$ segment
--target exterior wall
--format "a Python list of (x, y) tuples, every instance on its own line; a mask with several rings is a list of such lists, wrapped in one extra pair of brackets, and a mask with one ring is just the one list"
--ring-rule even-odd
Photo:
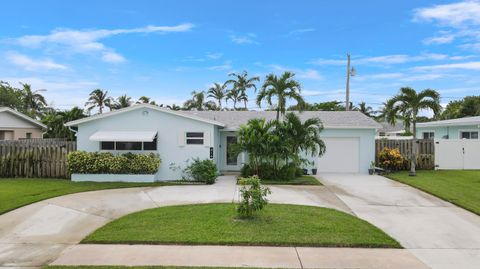
[(459, 135), (460, 131), (464, 131), (468, 130), (479, 131), (480, 133), (480, 125), (468, 125), (464, 126), (453, 126), (431, 127), (417, 127), (417, 138), (422, 138), (423, 136), (423, 132), (433, 131), (435, 134), (435, 138), (437, 139), (441, 139), (446, 136), (448, 136), (448, 139), (460, 139)]
[[(91, 152), (100, 151), (100, 143), (95, 141), (90, 141), (89, 137), (94, 133), (101, 130), (108, 131), (157, 131), (157, 151), (131, 151), (137, 153), (143, 153), (154, 152), (159, 154), (161, 159), (161, 164), (159, 170), (155, 176), (155, 180), (178, 180), (181, 176), (181, 171), (175, 171), (170, 169), (170, 165), (179, 166), (183, 169), (186, 165), (185, 161), (195, 158), (205, 159), (210, 158), (210, 147), (213, 146), (213, 161), (218, 162), (218, 148), (214, 147), (217, 140), (218, 128), (211, 124), (147, 108), (143, 108), (80, 124), (78, 127), (77, 138), (77, 149)], [(184, 136), (184, 132), (204, 132), (206, 136), (205, 139), (205, 145), (186, 145), (180, 141)], [(115, 151), (119, 153), (124, 153), (127, 151)]]
[[(14, 133), (12, 137), (14, 141), (15, 140), (23, 139), (27, 138), (27, 133), (31, 133), (31, 138), (42, 138), (43, 136), (42, 130), (41, 129), (33, 128), (0, 128), (0, 132), (5, 131)], [(2, 140), (1, 137), (0, 140)]]
[(0, 113), (0, 131), (13, 132), (13, 135), (7, 135), (8, 138), (12, 137), (14, 141), (15, 140), (26, 138), (27, 132), (32, 134), (31, 138), (42, 138), (42, 129), (36, 125), (13, 114), (9, 112), (5, 111)]

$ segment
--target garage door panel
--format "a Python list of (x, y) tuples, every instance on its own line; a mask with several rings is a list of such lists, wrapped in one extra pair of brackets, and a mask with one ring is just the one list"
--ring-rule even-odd
[(354, 173), (359, 173), (359, 137), (350, 137), (348, 138), (322, 138), (325, 143), (326, 147), (326, 151), (324, 155), (317, 160), (317, 167), (319, 172), (331, 172)]

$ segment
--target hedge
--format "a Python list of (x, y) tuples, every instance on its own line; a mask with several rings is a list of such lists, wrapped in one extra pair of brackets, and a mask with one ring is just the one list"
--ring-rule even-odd
[(96, 152), (74, 151), (67, 155), (67, 163), (70, 173), (87, 174), (154, 174), (158, 171), (161, 160), (157, 154), (138, 154), (128, 153), (121, 155), (113, 155), (112, 153), (104, 152)]

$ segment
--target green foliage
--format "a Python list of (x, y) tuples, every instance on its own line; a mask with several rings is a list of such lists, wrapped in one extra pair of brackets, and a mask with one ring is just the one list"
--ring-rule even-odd
[(158, 170), (161, 161), (158, 155), (152, 153), (147, 155), (143, 154), (137, 154), (129, 153), (121, 155), (113, 155), (112, 153), (104, 152), (95, 152), (75, 151), (68, 154), (67, 158), (68, 168), (71, 173), (88, 174), (155, 174)]
[(450, 119), (466, 117), (473, 116), (480, 116), (480, 96), (467, 96), (460, 100), (456, 100), (450, 101), (443, 112), (441, 116), (442, 119)]
[(398, 148), (392, 148), (384, 147), (379, 153), (378, 158), (379, 156), (379, 166), (385, 169), (390, 170), (396, 171), (397, 170), (405, 169), (406, 165), (406, 161), (405, 159), (401, 154)]
[(199, 182), (203, 182), (207, 184), (213, 184), (218, 176), (218, 172), (215, 163), (211, 160), (207, 159), (201, 160), (198, 158), (194, 158), (192, 163), (187, 166), (184, 170), (185, 179)]
[(271, 193), (270, 189), (261, 185), (260, 180), (257, 176), (253, 176), (248, 178), (240, 178), (238, 183), (243, 186), (240, 191), (241, 199), (237, 208), (237, 212), (240, 217), (248, 218), (253, 216), (254, 213), (261, 210), (268, 204), (267, 195)]
[(65, 138), (69, 140), (75, 140), (75, 134), (64, 124), (67, 122), (79, 119), (86, 117), (84, 110), (77, 107), (73, 107), (72, 109), (60, 111), (52, 109), (47, 109), (41, 121), (43, 123), (49, 127), (47, 133), (44, 134), (44, 138)]

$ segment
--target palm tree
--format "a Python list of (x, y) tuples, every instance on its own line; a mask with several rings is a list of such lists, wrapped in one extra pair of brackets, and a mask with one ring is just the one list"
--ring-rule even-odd
[(323, 141), (320, 137), (320, 133), (323, 129), (323, 124), (319, 118), (310, 118), (306, 120), (302, 123), (299, 117), (294, 113), (290, 112), (285, 115), (284, 127), (287, 134), (285, 137), (293, 138), (289, 142), (290, 146), (290, 150), (293, 150), (294, 155), (299, 156), (300, 152), (311, 153), (312, 157), (316, 155), (321, 156), (325, 153), (326, 147)]
[(277, 111), (276, 118), (278, 122), (280, 114), (284, 115), (286, 108), (286, 102), (287, 98), (296, 100), (298, 104), (302, 107), (302, 105), (305, 101), (300, 94), (301, 90), (301, 86), (299, 82), (294, 79), (294, 74), (290, 72), (284, 72), (281, 77), (277, 77), (276, 75), (272, 74), (267, 75), (267, 76), (261, 90), (258, 95), (256, 101), (257, 104), (260, 108), (262, 100), (266, 100), (269, 105), (273, 106), (272, 98), (277, 98), (276, 111)]
[(372, 116), (375, 112), (371, 106), (366, 106), (368, 105), (364, 102), (362, 102), (358, 104), (358, 108), (354, 109), (359, 111), (368, 117), (372, 117)]
[(108, 91), (104, 91), (100, 89), (95, 89), (90, 93), (89, 98), (85, 105), (88, 106), (87, 109), (89, 112), (93, 109), (97, 107), (98, 107), (100, 115), (101, 114), (103, 113), (103, 108), (106, 107), (111, 107), (112, 103), (112, 99), (108, 96)]
[(205, 105), (204, 100), (205, 102), (205, 95), (203, 91), (198, 92), (194, 91), (190, 94), (192, 94), (192, 98), (188, 100), (184, 103), (184, 108), (187, 110), (193, 110), (191, 109), (200, 110), (198, 111), (204, 110)]
[(222, 84), (216, 83), (215, 82), (213, 86), (209, 88), (207, 97), (217, 100), (218, 104), (218, 109), (221, 110), (222, 108), (222, 103), (221, 101), (225, 98), (226, 94), (226, 83)]
[(426, 89), (418, 93), (413, 88), (407, 87), (402, 87), (397, 95), (387, 101), (386, 106), (386, 118), (389, 123), (395, 124), (399, 114), (404, 118), (404, 120), (413, 125), (413, 138), (411, 160), (410, 176), (415, 176), (416, 174), (415, 168), (417, 155), (416, 130), (417, 117), (420, 110), (432, 110), (435, 116), (436, 116), (441, 112), (440, 95), (437, 91), (430, 89)]
[(171, 104), (173, 105), (167, 105), (167, 107), (168, 109), (176, 111), (181, 110), (181, 107), (175, 104)]
[(244, 70), (241, 74), (232, 73), (228, 75), (231, 76), (236, 77), (233, 79), (227, 80), (226, 84), (232, 84), (234, 90), (235, 88), (238, 92), (238, 96), (240, 97), (240, 101), (243, 101), (245, 110), (247, 110), (248, 94), (246, 93), (247, 89), (254, 88), (255, 92), (257, 90), (256, 86), (254, 82), (258, 82), (260, 77), (256, 77), (248, 78), (248, 73)]
[(150, 99), (152, 98), (145, 96), (141, 96), (136, 103), (139, 104), (147, 104), (156, 105), (156, 102)]
[(233, 102), (233, 109), (237, 111), (236, 104), (239, 100), (240, 95), (240, 91), (238, 89), (234, 88), (233, 88), (229, 90), (228, 90), (226, 94), (226, 103), (228, 100), (232, 100)]
[(84, 110), (74, 106), (71, 110), (59, 111), (52, 109), (50, 109), (47, 111), (42, 119), (42, 123), (48, 126), (48, 130), (44, 137), (47, 138), (66, 138), (71, 141), (75, 139), (75, 135), (69, 128), (64, 125), (67, 122), (79, 119), (86, 117)]
[(22, 92), (21, 100), (23, 109), (23, 112), (35, 118), (40, 117), (47, 104), (45, 98), (41, 93), (47, 90), (43, 89), (33, 91), (30, 84), (20, 83), (22, 85), (21, 94)]
[(126, 95), (119, 96), (116, 101), (112, 106), (112, 108), (117, 109), (125, 108), (131, 106), (133, 102), (131, 101), (131, 97), (129, 97), (125, 94)]

